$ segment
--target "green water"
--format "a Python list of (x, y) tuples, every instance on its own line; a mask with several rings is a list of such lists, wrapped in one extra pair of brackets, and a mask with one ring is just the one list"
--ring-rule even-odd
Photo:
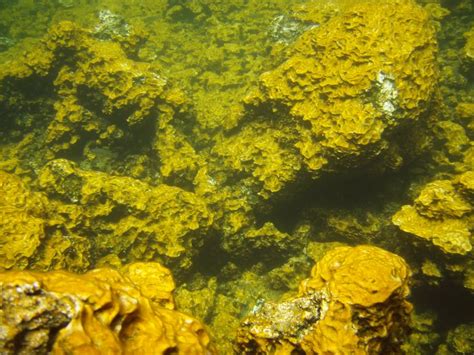
[[(436, 29), (438, 78), (435, 91), (416, 124), (409, 121), (381, 134), (389, 148), (378, 142), (366, 150), (356, 147), (354, 154), (330, 153), (326, 167), (315, 170), (298, 143), (306, 143), (300, 132), (312, 131), (310, 118), (292, 125), (294, 114), (278, 89), (273, 93), (255, 94), (266, 76), (294, 55), (294, 47), (305, 34), (324, 26), (353, 2), (259, 1), (185, 1), (3, 0), (0, 5), (0, 170), (20, 177), (29, 190), (43, 194), (52, 203), (41, 216), (46, 226), (39, 246), (13, 266), (2, 260), (0, 269), (66, 270), (81, 272), (100, 266), (117, 267), (135, 261), (160, 261), (172, 270), (178, 287), (175, 293), (178, 309), (207, 323), (223, 354), (232, 352), (233, 331), (259, 300), (279, 300), (286, 292), (294, 292), (326, 250), (341, 245), (373, 244), (403, 257), (413, 271), (410, 300), (414, 305), (413, 330), (404, 347), (407, 353), (474, 353), (474, 251), (451, 254), (427, 237), (400, 230), (391, 218), (405, 205), (412, 205), (429, 182), (444, 180), (453, 181), (473, 170), (474, 102), (474, 58), (467, 45), (469, 31), (474, 32), (474, 7), (470, 1), (418, 1), (431, 16)], [(465, 244), (473, 243), (473, 189), (459, 190), (460, 182), (452, 182), (453, 191), (439, 192), (439, 200), (462, 198), (465, 210), (457, 217), (468, 235)], [(374, 104), (390, 113), (397, 79), (382, 73), (361, 101), (386, 100)], [(53, 35), (63, 21), (72, 21), (78, 40)], [(164, 197), (163, 185), (181, 189), (175, 197)], [(48, 260), (46, 251), (60, 244), (63, 252)], [(330, 107), (331, 91), (318, 95)], [(309, 139), (310, 143), (324, 141), (324, 134)], [(80, 189), (92, 185), (89, 197)], [(40, 56), (54, 52), (54, 61)], [(30, 54), (41, 57), (21, 61)], [(9, 249), (7, 241), (0, 248)]]

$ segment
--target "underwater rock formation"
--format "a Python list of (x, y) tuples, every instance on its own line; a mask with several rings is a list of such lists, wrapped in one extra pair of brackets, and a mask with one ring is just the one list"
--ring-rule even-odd
[[(273, 134), (271, 129), (260, 129), (257, 123), (249, 123), (249, 129), (257, 129), (265, 141), (267, 135), (274, 137), (272, 144), (279, 144), (288, 158), (284, 160), (283, 170), (276, 167), (281, 158), (274, 159), (275, 154), (261, 153), (259, 146), (249, 140), (245, 148), (244, 163), (236, 165), (224, 159), (227, 168), (250, 173), (263, 182), (263, 190), (275, 191), (294, 178), (301, 164), (316, 177), (323, 171), (345, 171), (375, 164), (374, 170), (397, 170), (415, 147), (404, 147), (409, 140), (414, 146), (418, 144), (413, 132), (414, 128), (421, 129), (424, 125), (423, 120), (434, 97), (438, 77), (435, 57), (437, 49), (434, 27), (427, 13), (412, 1), (401, 1), (366, 2), (349, 7), (320, 26), (315, 26), (302, 34), (291, 49), (289, 58), (277, 68), (262, 75), (259, 90), (249, 95), (244, 101), (254, 110), (258, 121), (285, 133), (286, 137), (279, 138)], [(230, 137), (222, 143), (223, 147), (217, 153), (226, 158), (235, 147), (236, 137)], [(279, 171), (270, 178), (268, 174), (272, 171)], [(238, 134), (247, 135), (245, 128)]]
[(300, 290), (297, 296), (277, 303), (261, 304), (256, 306), (251, 315), (244, 319), (239, 328), (236, 343), (236, 350), (240, 353), (255, 354), (290, 353), (294, 351), (298, 352), (323, 354), (328, 353), (396, 353), (408, 332), (411, 306), (405, 299), (409, 293), (408, 284), (410, 273), (408, 266), (401, 257), (374, 246), (359, 246), (357, 247), (339, 247), (330, 251), (316, 264), (311, 273), (311, 278), (304, 280), (300, 285)]
[(44, 220), (46, 216), (45, 199), (41, 194), (32, 192), (28, 190), (23, 182), (17, 176), (0, 171), (0, 270), (14, 268), (21, 269), (27, 267), (29, 260), (44, 241), (46, 221)]
[(203, 200), (193, 193), (185, 191), (179, 188), (162, 184), (154, 187), (130, 177), (112, 176), (105, 173), (81, 170), (73, 163), (64, 159), (56, 159), (44, 166), (39, 175), (39, 186), (50, 198), (50, 202), (58, 214), (57, 226), (71, 233), (88, 237), (95, 255), (101, 257), (111, 254), (129, 262), (137, 260), (160, 260), (168, 265), (174, 265), (180, 270), (190, 269), (192, 258), (203, 244), (206, 232), (212, 222), (212, 214)]
[[(8, 142), (13, 137), (17, 141), (22, 138), (25, 128), (36, 135), (36, 142), (24, 148), (32, 150), (23, 153), (34, 157), (38, 160), (62, 157), (67, 154), (84, 159), (94, 160), (97, 149), (112, 149), (115, 154), (128, 154), (140, 152), (144, 149), (152, 149), (156, 121), (166, 122), (173, 113), (173, 109), (183, 104), (183, 95), (172, 87), (153, 65), (128, 59), (123, 42), (99, 40), (95, 32), (86, 30), (71, 22), (64, 21), (52, 27), (40, 43), (14, 61), (3, 63), (0, 67), (0, 107), (7, 113), (4, 118), (6, 123), (5, 138)], [(40, 158), (37, 151), (42, 152)]]
[(429, 241), (445, 253), (465, 255), (472, 250), (470, 230), (473, 226), (473, 208), (472, 204), (474, 193), (474, 172), (470, 171), (457, 176), (451, 180), (436, 180), (426, 185), (414, 202), (414, 206), (406, 205), (392, 217), (393, 223), (406, 232)]
[(463, 63), (465, 67), (465, 71), (470, 75), (474, 75), (474, 25), (469, 31), (464, 34), (464, 35), (466, 39), (466, 43), (463, 49), (462, 53), (462, 57)]
[(170, 305), (169, 277), (163, 277), (165, 287), (161, 287), (159, 281), (155, 285), (155, 301), (145, 297), (141, 286), (149, 278), (158, 281), (153, 269), (163, 274), (163, 267), (154, 263), (133, 265), (132, 281), (117, 271), (110, 269), (97, 269), (81, 275), (58, 271), (46, 273), (23, 272), (8, 272), (0, 274), (1, 300), (1, 312), (0, 325), (3, 330), (0, 335), (0, 350), (3, 354), (26, 353), (82, 354), (89, 353), (150, 353), (163, 354), (173, 352), (188, 354), (211, 354), (216, 353), (202, 324), (198, 321), (177, 311), (172, 307), (164, 308), (159, 301), (163, 300)]
[(470, 354), (474, 353), (474, 326), (473, 322), (468, 324), (462, 324), (453, 329), (448, 332), (448, 335), (446, 340), (446, 344), (442, 344), (438, 349), (436, 353), (438, 355), (461, 354)]
[[(472, 185), (474, 114), (472, 75), (472, 3), (468, 0), (442, 2), (438, 0), (295, 0), (176, 1), (145, 0), (127, 4), (113, 0), (89, 1), (46, 1), (17, 0), (0, 3), (0, 269), (63, 270), (81, 272), (104, 266), (116, 267), (153, 303), (172, 311), (174, 283), (168, 270), (155, 264), (121, 266), (139, 260), (161, 262), (172, 269), (180, 284), (175, 298), (179, 308), (209, 324), (221, 352), (230, 355), (239, 322), (259, 302), (242, 326), (240, 350), (251, 352), (275, 348), (283, 352), (399, 352), (407, 328), (406, 267), (397, 258), (367, 247), (330, 252), (296, 296), (292, 292), (335, 241), (352, 245), (373, 244), (404, 257), (410, 264), (417, 293), (454, 286), (436, 316), (421, 316), (403, 349), (409, 353), (434, 353), (441, 342), (451, 352), (468, 336), (444, 338), (446, 315), (457, 303), (460, 285), (474, 291), (474, 262), (472, 246)], [(387, 276), (393, 271), (402, 275), (394, 280)], [(153, 332), (154, 323), (146, 323), (147, 331)]]
[(421, 270), (424, 275), (425, 282), (432, 282), (436, 283), (440, 280), (450, 278), (454, 280), (459, 279), (466, 289), (474, 292), (474, 254), (472, 250), (472, 230), (474, 226), (473, 202), (474, 198), (474, 171), (468, 171), (462, 174), (456, 175), (450, 179), (436, 180), (425, 185), (412, 205), (404, 205), (392, 218), (392, 223), (411, 236), (415, 236), (424, 241), (423, 246), (428, 247), (433, 247), (440, 253), (436, 254), (426, 254)]

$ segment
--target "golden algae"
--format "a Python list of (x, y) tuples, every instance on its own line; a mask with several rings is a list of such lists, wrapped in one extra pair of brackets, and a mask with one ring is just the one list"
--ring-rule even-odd
[[(2, 240), (0, 259), (8, 268), (85, 271), (98, 266), (114, 267), (155, 306), (173, 309), (173, 298), (181, 308), (209, 324), (222, 353), (231, 353), (235, 332), (243, 317), (252, 318), (259, 331), (258, 345), (271, 348), (275, 341), (282, 352), (345, 348), (356, 353), (396, 349), (401, 345), (389, 335), (406, 339), (402, 349), (408, 353), (436, 353), (464, 351), (468, 336), (458, 309), (469, 306), (458, 293), (474, 289), (472, 245), (472, 169), (474, 158), (472, 142), (472, 62), (469, 58), (472, 6), (468, 0), (447, 3), (438, 1), (330, 1), (142, 1), (131, 4), (111, 0), (39, 2), (20, 0), (0, 5), (0, 113), (5, 123), (0, 131), (0, 170), (7, 171), (6, 197), (24, 196), (26, 204), (0, 200)], [(296, 287), (326, 250), (339, 243), (374, 244), (404, 257), (414, 274), (414, 304), (437, 312), (414, 314), (413, 333), (405, 338), (408, 305), (402, 302), (405, 286), (401, 286), (384, 301), (373, 304), (351, 277), (361, 274), (362, 289), (374, 291), (368, 281), (393, 287), (382, 275), (403, 270), (391, 262), (351, 258), (341, 251), (329, 253), (342, 270), (321, 267), (317, 289), (295, 295)], [(313, 336), (295, 329), (326, 313)], [(131, 263), (148, 260), (164, 262), (179, 278), (176, 294), (170, 272), (156, 263)], [(268, 331), (285, 329), (280, 342), (260, 335)], [(431, 294), (443, 296), (445, 313), (431, 304)], [(370, 257), (397, 260), (370, 249)], [(284, 318), (276, 311), (279, 306), (289, 309)], [(390, 291), (376, 289), (374, 295), (389, 295)], [(429, 294), (428, 301), (418, 298), (423, 293)]]
[[(183, 103), (182, 95), (169, 85), (157, 68), (145, 63), (134, 61), (128, 58), (122, 43), (114, 41), (97, 39), (93, 31), (83, 29), (71, 22), (62, 22), (52, 27), (39, 44), (15, 61), (14, 65), (10, 62), (3, 63), (0, 70), (0, 81), (6, 86), (4, 90), (5, 103), (9, 109), (23, 112), (31, 105), (29, 101), (33, 101), (51, 119), (37, 128), (40, 148), (48, 159), (67, 153), (71, 154), (84, 153), (84, 158), (95, 159), (92, 151), (112, 145), (118, 148), (135, 144), (135, 151), (142, 149), (134, 140), (143, 142), (143, 138), (138, 138), (142, 131), (154, 126), (156, 117), (159, 113), (160, 102), (167, 107), (162, 115), (165, 122), (169, 111), (169, 106), (176, 107)], [(33, 80), (41, 82), (43, 86), (37, 97), (18, 94), (18, 87)], [(150, 135), (148, 145), (154, 137)]]
[(11, 268), (22, 269), (27, 267), (29, 263), (29, 259), (33, 256), (44, 240), (46, 234), (45, 230), (46, 226), (45, 218), (46, 218), (45, 197), (37, 193), (31, 192), (17, 176), (0, 171), (0, 233), (2, 237), (0, 243), (0, 270), (11, 269)]
[(265, 198), (270, 197), (272, 193), (278, 192), (288, 183), (295, 179), (297, 173), (300, 169), (301, 165), (301, 159), (293, 150), (286, 148), (288, 136), (284, 130), (276, 129), (265, 124), (259, 123), (246, 125), (237, 135), (224, 138), (213, 147), (213, 152), (228, 170), (244, 173), (253, 177), (259, 184), (255, 187), (260, 189), (257, 193)]
[(247, 229), (238, 234), (225, 236), (221, 245), (222, 249), (228, 252), (232, 255), (243, 260), (247, 258), (257, 258), (261, 261), (275, 262), (275, 261), (289, 257), (295, 250), (299, 250), (305, 244), (306, 240), (295, 234), (282, 233), (271, 222), (266, 222), (261, 228), (252, 227)]
[[(327, 170), (343, 166), (346, 161), (349, 166), (356, 166), (358, 162), (366, 162), (383, 153), (389, 146), (397, 143), (390, 139), (390, 133), (412, 122), (423, 118), (423, 112), (432, 99), (436, 85), (437, 73), (435, 58), (436, 46), (433, 29), (426, 13), (412, 2), (404, 1), (397, 3), (365, 3), (348, 8), (319, 27), (306, 31), (293, 46), (291, 57), (275, 70), (261, 75), (261, 94), (252, 99), (257, 102), (280, 103), (287, 107), (292, 124), (296, 126), (298, 137), (295, 143), (309, 170), (317, 171), (328, 165)], [(331, 165), (331, 158), (338, 162)], [(399, 23), (396, 28), (391, 23)]]
[(146, 260), (157, 259), (167, 263), (177, 263), (182, 270), (187, 269), (191, 266), (191, 258), (204, 242), (206, 230), (212, 224), (212, 214), (208, 209), (206, 203), (195, 194), (175, 187), (162, 184), (154, 187), (130, 177), (112, 176), (105, 173), (81, 170), (72, 162), (59, 158), (45, 165), (39, 175), (39, 184), (61, 212), (59, 218), (62, 226), (73, 233), (78, 233), (89, 237), (97, 259), (108, 253), (118, 255), (123, 261)]
[(442, 256), (430, 253), (426, 254), (421, 270), (425, 282), (438, 282), (448, 279), (448, 275), (457, 275), (455, 280), (471, 291), (474, 290), (473, 275), (474, 266), (472, 248), (472, 230), (474, 225), (473, 212), (473, 171), (468, 171), (462, 174), (453, 176), (448, 180), (435, 180), (425, 185), (411, 205), (404, 205), (392, 218), (392, 222), (408, 235), (417, 237), (424, 241), (423, 245), (428, 248), (432, 246), (441, 252)]
[(472, 250), (472, 245), (470, 240), (473, 223), (472, 188), (473, 172), (467, 172), (456, 177), (452, 180), (442, 180), (434, 181), (426, 185), (415, 200), (413, 206), (405, 205), (392, 218), (393, 223), (406, 232), (429, 241), (446, 253), (466, 255)]
[[(53, 354), (114, 353), (165, 353), (169, 351), (198, 354), (211, 354), (215, 352), (208, 335), (202, 324), (196, 320), (175, 310), (170, 294), (172, 288), (160, 287), (151, 293), (147, 290), (152, 279), (145, 278), (146, 273), (159, 282), (161, 272), (162, 281), (169, 285), (169, 273), (161, 265), (154, 263), (149, 264), (143, 263), (138, 265), (132, 264), (123, 274), (111, 269), (96, 269), (81, 275), (58, 271), (46, 273), (38, 273), (23, 271), (1, 273), (0, 280), (2, 290), (1, 317), (2, 328), (6, 330), (0, 337), (0, 348), (5, 355), (20, 352), (49, 352)], [(154, 269), (158, 271), (158, 275), (154, 274)]]
[(462, 54), (462, 58), (467, 71), (473, 72), (474, 68), (474, 27), (472, 27), (469, 31), (464, 33), (464, 34), (466, 41), (464, 48), (463, 46)]
[(411, 306), (406, 300), (408, 293), (409, 268), (402, 258), (379, 248), (368, 246), (352, 247), (341, 247), (331, 250), (316, 264), (311, 273), (311, 278), (304, 280), (300, 285), (300, 290), (298, 296), (276, 303), (264, 304), (256, 308), (248, 317), (243, 320), (237, 334), (237, 352), (269, 354), (302, 351), (306, 353), (376, 353), (396, 351), (399, 346), (399, 339), (405, 336), (407, 331)]
[(470, 353), (474, 351), (474, 327), (472, 323), (467, 324), (462, 324), (453, 329), (449, 331), (446, 343), (441, 345), (438, 350), (437, 354), (444, 355), (453, 353), (466, 354)]

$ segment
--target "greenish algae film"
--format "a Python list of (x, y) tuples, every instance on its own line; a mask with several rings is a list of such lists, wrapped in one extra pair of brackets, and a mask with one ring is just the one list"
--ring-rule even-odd
[[(326, 352), (434, 354), (474, 354), (474, 236), (474, 6), (470, 1), (410, 0), (264, 1), (250, 0), (210, 1), (5, 0), (0, 6), (0, 271), (67, 271), (83, 273), (102, 266), (126, 271), (135, 262), (158, 262), (170, 269), (176, 284), (173, 307), (205, 323), (219, 353), (322, 353)], [(364, 280), (373, 280), (391, 290), (383, 301), (362, 299)], [(349, 281), (334, 270), (352, 262), (355, 277)], [(382, 265), (392, 265), (398, 276), (392, 278)], [(335, 299), (348, 291), (352, 297)]]

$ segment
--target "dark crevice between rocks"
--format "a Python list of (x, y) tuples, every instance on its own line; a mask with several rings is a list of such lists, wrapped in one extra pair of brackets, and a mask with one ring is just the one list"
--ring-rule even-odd
[(435, 326), (435, 331), (441, 333), (445, 333), (459, 325), (472, 322), (474, 321), (474, 295), (456, 281), (451, 279), (443, 280), (438, 286), (431, 286), (426, 284), (422, 284), (412, 287), (412, 293), (410, 299), (414, 304), (418, 314), (429, 311), (436, 313), (438, 317)]

